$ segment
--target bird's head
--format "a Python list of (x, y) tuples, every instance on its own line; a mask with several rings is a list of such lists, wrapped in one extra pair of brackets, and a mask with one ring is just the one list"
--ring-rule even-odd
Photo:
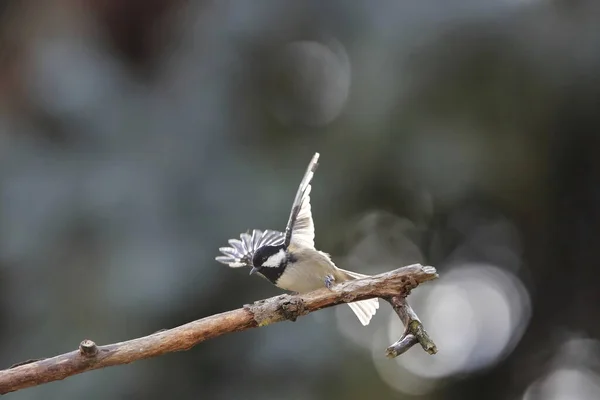
[(258, 272), (268, 278), (272, 275), (278, 277), (287, 264), (287, 253), (283, 244), (282, 245), (270, 246), (263, 246), (256, 251), (253, 258), (253, 267), (250, 272), (251, 276), (254, 272)]

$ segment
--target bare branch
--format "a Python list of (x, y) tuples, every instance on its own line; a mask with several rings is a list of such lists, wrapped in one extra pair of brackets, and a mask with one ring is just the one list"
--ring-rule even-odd
[(294, 321), (299, 317), (321, 309), (343, 303), (378, 297), (388, 299), (399, 314), (403, 318), (398, 309), (412, 312), (406, 321), (418, 322), (415, 328), (409, 328), (413, 324), (408, 322), (409, 332), (419, 341), (426, 349), (425, 343), (429, 343), (427, 349), (436, 348), (427, 336), (415, 314), (404, 301), (404, 297), (419, 284), (437, 278), (437, 273), (433, 267), (424, 267), (419, 264), (415, 264), (385, 273), (336, 285), (329, 289), (323, 289), (300, 295), (282, 295), (259, 301), (241, 308), (203, 318), (172, 329), (160, 331), (147, 336), (109, 345), (99, 346), (90, 340), (83, 340), (78, 349), (55, 357), (38, 360), (31, 360), (0, 371), (0, 395), (25, 388), (63, 379), (81, 373), (110, 366), (121, 365), (172, 352), (188, 350), (201, 342), (229, 333), (267, 325), (286, 320)]
[(437, 348), (435, 344), (429, 337), (417, 315), (407, 302), (405, 297), (396, 296), (385, 300), (390, 303), (404, 324), (405, 330), (400, 339), (386, 349), (386, 355), (391, 358), (397, 357), (405, 352), (417, 343), (421, 344), (423, 350), (432, 355), (437, 353)]

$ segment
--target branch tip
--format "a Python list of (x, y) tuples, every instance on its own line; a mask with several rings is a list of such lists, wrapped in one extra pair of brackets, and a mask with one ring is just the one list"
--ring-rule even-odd
[(434, 276), (436, 279), (439, 275), (437, 273), (436, 268), (432, 266), (422, 266), (421, 268), (423, 273)]
[(400, 338), (398, 341), (389, 346), (386, 350), (386, 356), (389, 358), (394, 358), (404, 353), (414, 346), (419, 340), (413, 335), (409, 333)]

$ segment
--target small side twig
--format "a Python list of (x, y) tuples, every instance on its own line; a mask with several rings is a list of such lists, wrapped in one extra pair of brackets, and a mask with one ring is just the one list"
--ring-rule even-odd
[(395, 296), (390, 298), (386, 299), (390, 304), (402, 321), (405, 328), (404, 332), (400, 339), (391, 345), (386, 350), (386, 355), (390, 358), (396, 357), (404, 353), (417, 343), (421, 344), (423, 350), (432, 355), (437, 353), (437, 348), (435, 344), (430, 338), (417, 315), (407, 302), (405, 297)]
[(436, 347), (428, 337), (416, 315), (408, 306), (404, 299), (411, 289), (422, 283), (437, 278), (435, 268), (415, 264), (384, 273), (338, 284), (329, 289), (325, 288), (308, 293), (293, 295), (282, 295), (259, 301), (238, 309), (210, 316), (167, 330), (162, 330), (153, 334), (123, 342), (99, 346), (91, 340), (83, 340), (77, 350), (50, 358), (26, 361), (4, 370), (0, 370), (0, 395), (26, 388), (62, 379), (88, 371), (132, 362), (173, 352), (187, 350), (204, 341), (229, 333), (242, 331), (287, 320), (294, 321), (300, 317), (321, 309), (349, 302), (364, 300), (377, 297), (389, 300), (398, 314), (406, 323), (407, 333), (397, 346), (400, 351), (416, 340), (429, 352)]

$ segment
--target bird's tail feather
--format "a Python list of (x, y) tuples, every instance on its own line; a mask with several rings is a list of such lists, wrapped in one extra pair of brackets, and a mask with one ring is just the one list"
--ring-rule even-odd
[[(361, 323), (365, 326), (369, 324), (371, 319), (375, 314), (379, 307), (379, 303), (377, 298), (372, 298), (374, 299), (365, 300), (349, 303), (348, 304), (352, 310), (358, 318)], [(368, 277), (368, 275), (361, 274), (354, 272), (341, 269), (340, 270), (352, 279), (358, 279)]]
[(352, 310), (358, 318), (361, 323), (365, 326), (369, 324), (371, 319), (376, 312), (379, 306), (378, 299), (374, 297), (374, 299), (365, 300), (349, 303), (348, 304)]
[(347, 275), (351, 278), (355, 279), (359, 279), (364, 278), (370, 276), (368, 275), (362, 274), (351, 271), (345, 270), (338, 267), (338, 271), (339, 270)]

